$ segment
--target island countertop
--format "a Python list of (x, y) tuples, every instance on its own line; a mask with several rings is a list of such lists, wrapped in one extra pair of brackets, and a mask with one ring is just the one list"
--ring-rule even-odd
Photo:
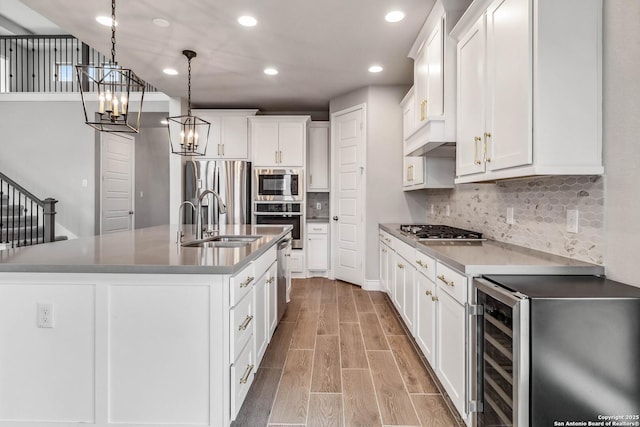
[(261, 237), (244, 247), (217, 247), (213, 248), (183, 247), (176, 242), (178, 230), (182, 230), (185, 235), (185, 241), (195, 240), (192, 226), (163, 225), (152, 227), (18, 248), (0, 251), (0, 272), (103, 273), (180, 274), (233, 274), (264, 253), (291, 230), (291, 226), (221, 225), (215, 229), (217, 235), (252, 235)]
[(400, 224), (380, 224), (380, 228), (388, 233), (422, 252), (439, 260), (463, 273), (471, 275), (494, 274), (546, 274), (571, 275), (604, 275), (604, 266), (592, 264), (507, 243), (489, 240), (474, 242), (420, 241), (400, 231)]

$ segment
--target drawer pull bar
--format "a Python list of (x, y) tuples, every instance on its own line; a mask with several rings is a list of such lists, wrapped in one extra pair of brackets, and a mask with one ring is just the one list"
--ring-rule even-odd
[(428, 265), (424, 263), (420, 260), (417, 260), (416, 263), (422, 267), (426, 269), (428, 269)]
[(447, 285), (453, 287), (454, 287), (455, 283), (454, 281), (448, 281), (445, 277), (444, 275), (439, 275), (436, 277)]
[(240, 384), (246, 384), (248, 381), (250, 375), (254, 367), (253, 363), (249, 365), (247, 365), (247, 367), (243, 376), (240, 380)]
[(434, 296), (431, 297), (433, 298), (431, 298), (433, 302), (437, 302), (439, 300), (438, 297)]
[(252, 315), (247, 315), (247, 316), (244, 322), (239, 326), (239, 330), (241, 331), (246, 330), (251, 321), (252, 321), (253, 317)]
[(252, 277), (248, 277), (244, 282), (243, 281), (240, 285), (241, 288), (247, 287), (254, 279), (254, 277), (250, 276)]

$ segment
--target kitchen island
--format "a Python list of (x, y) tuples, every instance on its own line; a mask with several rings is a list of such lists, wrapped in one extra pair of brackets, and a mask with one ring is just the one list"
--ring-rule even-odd
[(223, 244), (211, 247), (184, 247), (176, 243), (178, 230), (184, 232), (186, 242), (193, 239), (190, 226), (162, 226), (10, 250), (0, 251), (0, 426), (74, 426), (80, 423), (95, 426), (187, 425), (228, 426), (239, 410), (276, 325), (276, 243), (290, 231), (290, 227), (222, 226), (217, 235), (259, 236), (246, 244)]

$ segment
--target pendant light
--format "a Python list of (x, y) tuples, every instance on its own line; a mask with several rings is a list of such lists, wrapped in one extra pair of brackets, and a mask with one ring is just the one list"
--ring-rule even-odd
[(172, 153), (187, 156), (201, 156), (205, 155), (210, 129), (210, 123), (191, 114), (191, 60), (196, 57), (196, 52), (189, 50), (183, 50), (182, 53), (188, 60), (188, 114), (179, 116), (167, 117), (167, 125)]
[[(85, 118), (85, 123), (102, 132), (114, 132), (135, 133), (139, 132), (142, 106), (145, 88), (145, 82), (138, 77), (131, 69), (126, 69), (119, 66), (116, 61), (116, 1), (112, 0), (111, 29), (111, 61), (107, 64), (100, 64), (96, 65), (84, 64), (76, 65), (76, 71), (80, 89)], [(97, 91), (98, 98), (97, 105), (86, 99), (86, 92), (90, 90)], [(140, 94), (135, 100), (130, 99), (132, 91)]]

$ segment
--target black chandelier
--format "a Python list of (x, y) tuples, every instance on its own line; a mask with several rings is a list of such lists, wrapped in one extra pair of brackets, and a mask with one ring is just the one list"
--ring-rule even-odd
[[(115, 0), (112, 0), (111, 31), (111, 62), (101, 64), (82, 64), (76, 65), (76, 70), (83, 106), (85, 118), (85, 123), (102, 132), (114, 132), (135, 133), (139, 132), (142, 106), (145, 88), (145, 82), (138, 77), (131, 69), (126, 69), (119, 66), (116, 61), (116, 16), (115, 11), (116, 5)], [(97, 106), (93, 102), (87, 103), (86, 94), (92, 88), (97, 89), (98, 99)], [(131, 92), (139, 93), (139, 102), (137, 95), (135, 100), (131, 100)]]
[(188, 61), (188, 111), (187, 115), (167, 117), (167, 125), (172, 153), (187, 156), (205, 156), (210, 128), (210, 123), (191, 114), (191, 60), (196, 57), (196, 52), (189, 50), (182, 50), (183, 55), (187, 57)]

